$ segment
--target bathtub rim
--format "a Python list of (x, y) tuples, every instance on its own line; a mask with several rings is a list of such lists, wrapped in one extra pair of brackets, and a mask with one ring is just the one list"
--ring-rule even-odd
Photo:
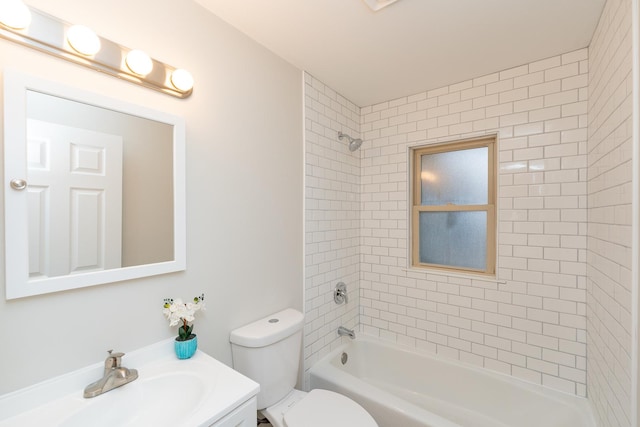
[(592, 407), (588, 398), (532, 382), (503, 373), (469, 363), (425, 350), (386, 340), (360, 332), (355, 339), (344, 342), (321, 358), (308, 369), (309, 376), (314, 371), (319, 372), (326, 365), (330, 365), (332, 360), (338, 360), (340, 354), (356, 341), (367, 342), (393, 350), (423, 357), (465, 369), (468, 369), (483, 376), (505, 381), (511, 385), (528, 390), (538, 395), (559, 400), (563, 404), (567, 405), (580, 412), (590, 420), (592, 426), (597, 426)]

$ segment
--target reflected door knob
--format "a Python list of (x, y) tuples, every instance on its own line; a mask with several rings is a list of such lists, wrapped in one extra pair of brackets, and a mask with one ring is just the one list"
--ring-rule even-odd
[(12, 189), (20, 191), (25, 189), (27, 187), (27, 183), (26, 180), (22, 179), (14, 179), (10, 181), (10, 185)]

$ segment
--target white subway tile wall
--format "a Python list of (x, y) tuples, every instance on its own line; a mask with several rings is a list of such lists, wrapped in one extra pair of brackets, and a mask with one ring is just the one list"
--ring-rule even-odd
[[(305, 72), (304, 78), (305, 88), (305, 272), (304, 385), (307, 390), (309, 379), (307, 371), (315, 362), (346, 339), (337, 335), (337, 327), (357, 328), (359, 323), (360, 234), (361, 163), (360, 152), (350, 152), (346, 140), (338, 141), (338, 130), (356, 138), (360, 137), (360, 108)], [(348, 291), (348, 303), (337, 306), (333, 299), (333, 289), (339, 281), (346, 282)]]
[[(586, 396), (586, 347), (587, 121), (588, 49), (576, 51), (438, 89), (363, 108), (361, 131), (365, 141), (362, 148), (361, 241), (361, 328), (365, 333), (404, 345), (433, 352), (581, 396)], [(499, 163), (497, 280), (458, 276), (432, 270), (428, 272), (408, 268), (408, 210), (410, 203), (408, 183), (408, 147), (489, 134), (498, 134)]]
[(588, 182), (587, 291), (588, 394), (601, 427), (631, 426), (631, 309), (631, 198), (632, 174), (631, 170), (632, 130), (632, 55), (631, 0), (608, 0), (589, 49), (588, 158)]
[[(309, 75), (305, 75), (307, 181), (306, 236), (306, 290), (305, 369), (341, 342), (334, 333), (338, 325), (358, 326), (362, 332), (421, 350), (430, 351), (585, 397), (586, 393), (587, 101), (588, 49), (583, 49), (490, 75), (360, 109)], [(499, 154), (498, 251), (497, 280), (451, 275), (436, 271), (424, 272), (408, 268), (408, 147), (497, 133)], [(344, 280), (360, 293), (360, 315), (343, 306), (335, 306), (330, 293), (337, 280)], [(335, 136), (338, 130), (349, 131), (365, 140), (361, 150), (351, 154)]]

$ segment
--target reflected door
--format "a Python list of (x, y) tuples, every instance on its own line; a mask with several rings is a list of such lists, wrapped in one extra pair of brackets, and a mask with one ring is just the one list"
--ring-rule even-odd
[(31, 278), (51, 277), (120, 267), (122, 254), (122, 199), (123, 137), (33, 119), (29, 119), (27, 141), (28, 177), (28, 192), (29, 274)]

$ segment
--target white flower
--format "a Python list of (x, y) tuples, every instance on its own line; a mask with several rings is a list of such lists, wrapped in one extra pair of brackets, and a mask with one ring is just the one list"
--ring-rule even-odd
[(174, 312), (181, 309), (184, 305), (184, 304), (180, 298), (178, 298), (174, 300), (171, 305), (170, 308), (171, 311)]
[(204, 295), (194, 298), (194, 302), (190, 302), (184, 303), (181, 298), (176, 298), (175, 300), (169, 299), (165, 299), (165, 303), (163, 307), (163, 314), (169, 321), (169, 325), (172, 327), (180, 324), (184, 324), (184, 322), (193, 322), (195, 318), (195, 313), (204, 308), (204, 300), (203, 302)]

